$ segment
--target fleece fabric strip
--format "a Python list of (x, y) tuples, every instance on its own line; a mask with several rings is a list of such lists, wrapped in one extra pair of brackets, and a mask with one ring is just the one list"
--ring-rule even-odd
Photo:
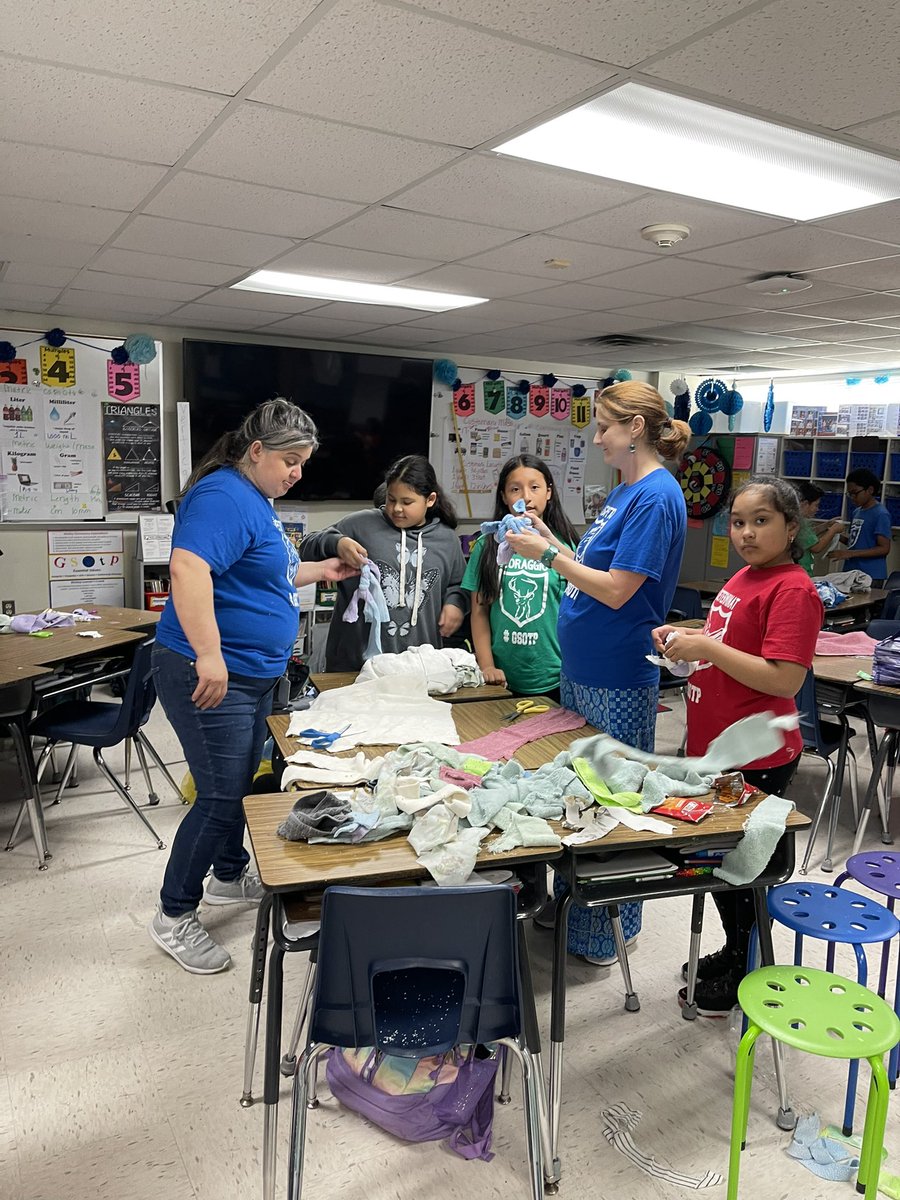
[(509, 729), (494, 732), (469, 742), (457, 745), (458, 751), (469, 754), (477, 754), (494, 760), (509, 759), (522, 746), (552, 734), (577, 729), (586, 724), (584, 717), (563, 708), (554, 708), (544, 714), (540, 714), (517, 723)]
[(343, 622), (354, 623), (358, 620), (360, 605), (362, 609), (362, 616), (364, 621), (369, 624), (369, 637), (363, 656), (366, 660), (381, 653), (381, 625), (389, 621), (390, 616), (384, 594), (382, 590), (380, 569), (373, 560), (367, 559), (363, 562), (357, 588), (351, 597), (342, 616)]
[(660, 1164), (654, 1157), (643, 1152), (635, 1145), (632, 1134), (642, 1117), (642, 1113), (619, 1103), (602, 1111), (603, 1133), (608, 1142), (640, 1169), (653, 1177), (688, 1189), (697, 1190), (718, 1186), (725, 1182), (724, 1177), (718, 1172), (708, 1170), (698, 1177), (675, 1171)]
[(795, 807), (793, 802), (775, 795), (769, 795), (763, 799), (749, 816), (743, 827), (743, 836), (741, 842), (726, 854), (720, 866), (713, 868), (714, 875), (735, 886), (745, 886), (758, 877), (766, 867), (785, 829), (788, 816)]

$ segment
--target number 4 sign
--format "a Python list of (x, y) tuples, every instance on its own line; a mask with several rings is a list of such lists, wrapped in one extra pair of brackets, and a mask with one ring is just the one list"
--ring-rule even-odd
[(42, 385), (52, 387), (73, 387), (76, 381), (75, 368), (75, 352), (73, 347), (55, 348), (42, 345), (40, 349), (40, 361), (41, 381)]
[(107, 364), (107, 384), (109, 397), (125, 402), (129, 402), (140, 398), (140, 381), (139, 366), (135, 364), (118, 365), (109, 360)]

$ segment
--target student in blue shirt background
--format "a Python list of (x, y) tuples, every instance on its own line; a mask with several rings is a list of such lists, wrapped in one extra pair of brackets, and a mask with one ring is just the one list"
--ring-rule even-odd
[(853, 507), (848, 532), (840, 538), (848, 550), (836, 549), (830, 557), (834, 559), (843, 559), (843, 570), (862, 570), (871, 576), (874, 583), (881, 583), (887, 576), (887, 558), (891, 545), (891, 519), (887, 509), (876, 498), (881, 492), (881, 483), (871, 471), (862, 468), (850, 472), (847, 477), (847, 495)]
[[(651, 634), (657, 613), (665, 620), (677, 584), (686, 532), (686, 501), (678, 483), (659, 458), (679, 459), (691, 435), (686, 423), (669, 418), (661, 394), (648, 384), (628, 380), (604, 389), (597, 398), (595, 443), (602, 449), (605, 464), (621, 473), (622, 482), (611, 491), (599, 516), (587, 531), (575, 552), (532, 516), (535, 531), (506, 536), (515, 553), (553, 567), (568, 582), (560, 607), (558, 631), (561, 653), (560, 703), (617, 740), (651, 753), (654, 747), (660, 671), (644, 657), (653, 651)], [(568, 949), (599, 966), (616, 962), (612, 928), (606, 909), (572, 907), (569, 914)], [(641, 904), (625, 904), (620, 909), (625, 938), (633, 941), (641, 927)]]

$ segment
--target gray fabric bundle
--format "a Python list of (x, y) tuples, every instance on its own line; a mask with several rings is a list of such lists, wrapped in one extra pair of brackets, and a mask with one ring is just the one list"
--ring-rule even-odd
[(278, 828), (277, 834), (287, 840), (298, 841), (306, 841), (314, 837), (328, 836), (341, 826), (347, 823), (351, 810), (347, 800), (338, 797), (330, 791), (321, 790), (299, 796), (285, 820)]

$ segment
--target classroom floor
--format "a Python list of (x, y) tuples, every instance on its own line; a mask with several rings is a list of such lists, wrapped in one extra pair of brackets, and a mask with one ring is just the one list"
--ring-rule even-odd
[[(53, 859), (49, 871), (38, 873), (30, 840), (0, 858), (0, 1194), (6, 1200), (256, 1200), (261, 1192), (262, 1107), (240, 1108), (242, 1057), (253, 911), (236, 907), (207, 910), (203, 919), (229, 947), (235, 966), (218, 977), (190, 977), (151, 943), (146, 932), (166, 858), (98, 776), (88, 753), (81, 753), (81, 785), (46, 814)], [(634, 1136), (639, 1149), (667, 1167), (693, 1175), (726, 1170), (734, 1053), (738, 1037), (736, 1021), (683, 1021), (675, 999), (688, 946), (689, 900), (649, 903), (631, 963), (642, 1006), (639, 1014), (624, 1012), (619, 971), (571, 962), (561, 1148), (564, 1173), (559, 1195), (627, 1200), (670, 1200), (686, 1190), (643, 1173), (603, 1138), (601, 1111), (619, 1102), (644, 1114)], [(432, 1200), (528, 1196), (520, 1090), (514, 1078), (513, 1104), (495, 1109), (493, 1162), (465, 1162), (437, 1144), (401, 1144), (335, 1104), (324, 1086), (322, 1107), (310, 1117), (305, 1197), (379, 1200), (426, 1195)], [(791, 1138), (773, 1125), (776, 1096), (771, 1054), (760, 1046), (741, 1192), (743, 1197), (833, 1197), (854, 1195), (852, 1183), (823, 1183), (783, 1152)], [(844, 1071), (840, 1065), (788, 1052), (789, 1084), (796, 1109), (835, 1123), (841, 1115)], [(542, 1030), (547, 1031), (550, 933), (535, 929), (529, 933)], [(178, 779), (183, 771), (180, 749), (158, 707), (148, 732)], [(805, 761), (792, 796), (809, 812), (825, 775), (821, 763)], [(0, 763), (0, 837), (4, 845), (16, 811), (14, 775)], [(162, 804), (149, 816), (168, 841), (184, 812), (161, 781)], [(900, 1173), (900, 1097), (893, 1095), (887, 1135), (888, 1167)], [(658, 749), (673, 751), (681, 737), (681, 705), (659, 717)], [(304, 964), (288, 957), (286, 964), (286, 1024)], [(279, 1198), (284, 1194), (288, 1102), (281, 1107)], [(707, 904), (706, 951), (718, 946), (713, 907)], [(842, 825), (837, 863), (849, 852), (850, 830)], [(789, 962), (790, 942), (775, 931), (780, 960)]]

